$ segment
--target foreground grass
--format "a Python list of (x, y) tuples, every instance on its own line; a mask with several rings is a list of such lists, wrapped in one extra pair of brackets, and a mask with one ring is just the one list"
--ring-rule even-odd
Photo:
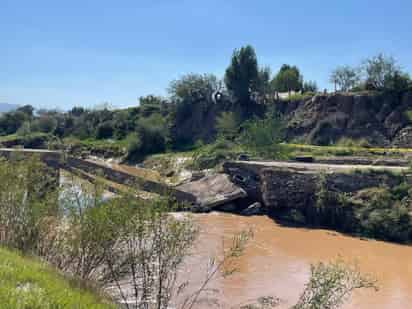
[(0, 247), (0, 300), (1, 308), (10, 309), (58, 309), (63, 308), (78, 309), (89, 308), (104, 309), (115, 308), (115, 306), (110, 304), (104, 300), (104, 298), (82, 289), (75, 287), (75, 283), (71, 282), (42, 263), (22, 256), (17, 253), (12, 252)]

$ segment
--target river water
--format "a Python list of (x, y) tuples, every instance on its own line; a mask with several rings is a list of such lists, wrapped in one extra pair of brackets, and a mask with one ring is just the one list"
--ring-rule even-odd
[[(254, 232), (254, 239), (250, 241), (246, 250), (238, 263), (238, 272), (227, 278), (217, 278), (210, 286), (220, 291), (211, 295), (215, 296), (220, 304), (220, 308), (230, 308), (234, 305), (244, 303), (262, 296), (275, 296), (282, 299), (282, 309), (295, 304), (309, 277), (310, 264), (322, 261), (331, 261), (340, 257), (349, 262), (357, 262), (361, 271), (373, 275), (377, 278), (379, 291), (367, 290), (356, 292), (343, 308), (412, 308), (412, 247), (371, 240), (363, 240), (326, 230), (286, 227), (276, 223), (270, 218), (262, 216), (248, 217), (219, 213), (193, 215), (195, 219), (199, 224), (201, 230), (198, 242), (192, 256), (187, 261), (184, 277), (191, 281), (192, 285), (196, 285), (204, 278), (206, 267), (209, 257), (219, 256), (224, 245), (221, 235), (225, 235), (227, 244), (230, 236), (242, 230), (252, 228)], [(211, 308), (210, 304), (203, 304), (195, 308)]]
[[(238, 261), (236, 273), (225, 279), (218, 277), (208, 286), (218, 291), (208, 294), (208, 299), (215, 297), (219, 304), (218, 308), (231, 308), (239, 304), (245, 304), (263, 296), (279, 297), (282, 301), (280, 308), (287, 308), (296, 303), (309, 277), (311, 264), (321, 261), (329, 261), (341, 258), (350, 263), (356, 262), (363, 273), (371, 274), (377, 278), (379, 291), (363, 290), (355, 293), (343, 308), (347, 309), (370, 308), (412, 308), (412, 247), (371, 240), (364, 240), (327, 230), (301, 228), (282, 226), (266, 216), (245, 217), (231, 214), (214, 212), (207, 214), (193, 214), (194, 220), (199, 224), (200, 234), (192, 254), (186, 261), (182, 276), (184, 280), (190, 281), (190, 287), (197, 287), (203, 281), (210, 257), (221, 256), (222, 249), (230, 245), (231, 236), (243, 230), (253, 229), (254, 236)], [(210, 303), (204, 303), (195, 307), (200, 309), (212, 307)], [(60, 182), (67, 183), (67, 175), (63, 174)]]

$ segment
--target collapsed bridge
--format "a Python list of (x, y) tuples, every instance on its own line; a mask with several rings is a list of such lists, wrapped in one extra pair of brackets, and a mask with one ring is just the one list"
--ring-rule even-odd
[(91, 182), (101, 181), (108, 190), (115, 192), (124, 191), (129, 189), (161, 195), (174, 197), (177, 201), (194, 206), (194, 210), (204, 211), (219, 209), (223, 206), (235, 203), (248, 203), (259, 202), (266, 208), (293, 206), (312, 203), (319, 181), (320, 175), (325, 175), (328, 181), (328, 185), (332, 190), (344, 192), (353, 192), (368, 187), (387, 185), (392, 186), (399, 174), (407, 174), (408, 170), (407, 162), (401, 161), (397, 162), (358, 160), (331, 159), (327, 161), (306, 163), (302, 162), (267, 161), (238, 161), (226, 162), (223, 166), (223, 173), (205, 177), (176, 186), (170, 186), (150, 176), (150, 171), (142, 168), (135, 167), (127, 169), (115, 164), (109, 164), (92, 160), (77, 158), (60, 151), (31, 149), (0, 148), (0, 156), (8, 158), (15, 156), (37, 156), (48, 166), (52, 168), (57, 184), (60, 175), (59, 170), (65, 170)]

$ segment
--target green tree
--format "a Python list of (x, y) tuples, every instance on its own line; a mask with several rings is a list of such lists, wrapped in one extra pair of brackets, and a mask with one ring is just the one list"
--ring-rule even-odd
[(318, 87), (316, 82), (314, 81), (305, 81), (303, 85), (303, 91), (304, 93), (311, 92), (315, 93), (318, 92)]
[(409, 90), (410, 89), (411, 81), (410, 75), (406, 73), (401, 71), (395, 71), (395, 72), (392, 77), (387, 78), (385, 82), (385, 86), (387, 90), (396, 92), (401, 93), (402, 93)]
[(366, 85), (368, 89), (379, 90), (393, 90), (397, 88), (408, 88), (406, 86), (409, 82), (409, 76), (401, 70), (400, 66), (399, 66), (394, 58), (390, 56), (387, 56), (381, 53), (373, 57), (368, 58), (364, 62), (363, 68), (365, 73), (366, 79)]
[(45, 133), (53, 133), (57, 126), (57, 122), (55, 116), (53, 115), (44, 114), (39, 117), (33, 121), (32, 125), (32, 129), (33, 131), (37, 131)]
[(258, 82), (257, 89), (256, 89), (259, 95), (264, 95), (270, 93), (271, 89), (271, 83), (270, 85), (271, 77), (271, 71), (270, 67), (267, 66), (260, 69), (259, 68), (258, 77)]
[(239, 132), (239, 122), (235, 113), (233, 112), (223, 112), (217, 117), (216, 122), (216, 128), (219, 136), (222, 136), (223, 138), (231, 140), (235, 139)]
[(331, 74), (330, 78), (330, 82), (334, 84), (335, 86), (335, 92), (337, 89), (338, 86), (342, 92), (343, 90), (344, 92), (348, 91), (353, 88), (359, 83), (360, 79), (359, 70), (346, 65), (345, 66), (341, 66), (336, 68)]
[(227, 89), (232, 92), (237, 100), (244, 104), (249, 102), (252, 92), (258, 91), (259, 85), (259, 71), (257, 59), (255, 51), (253, 47), (249, 45), (236, 49), (233, 53), (229, 67), (226, 70), (224, 79)]
[(271, 158), (271, 159), (284, 157), (286, 154), (286, 150), (281, 144), (283, 136), (283, 125), (278, 116), (273, 112), (269, 111), (263, 119), (256, 118), (251, 120), (246, 121), (243, 125), (243, 130), (241, 138), (245, 146), (251, 151), (266, 158)]
[(201, 100), (207, 100), (211, 99), (212, 93), (220, 88), (220, 83), (218, 79), (215, 75), (211, 74), (199, 74), (191, 73), (182, 76), (181, 78), (172, 81), (169, 86), (168, 91), (169, 94), (174, 101), (189, 101), (193, 102)]
[(30, 118), (33, 117), (34, 107), (30, 105), (27, 105), (20, 107), (16, 110), (22, 112), (28, 115)]
[(30, 116), (25, 113), (26, 112), (18, 111), (15, 111), (7, 113), (1, 115), (0, 118), (0, 134), (8, 135), (9, 134), (14, 134), (21, 127), (24, 122), (29, 121), (30, 121)]
[(296, 66), (292, 66), (285, 64), (283, 64), (279, 71), (272, 81), (273, 88), (279, 92), (289, 92), (289, 95), (293, 91), (297, 91), (302, 90), (303, 84), (303, 78), (299, 70)]

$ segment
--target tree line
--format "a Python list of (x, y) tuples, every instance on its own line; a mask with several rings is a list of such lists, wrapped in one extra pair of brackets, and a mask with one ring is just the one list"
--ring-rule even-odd
[[(289, 93), (288, 99), (302, 99), (306, 96), (310, 97), (320, 90), (315, 81), (305, 80), (299, 68), (295, 65), (285, 64), (273, 75), (269, 67), (259, 65), (256, 53), (253, 47), (248, 45), (234, 51), (222, 80), (212, 74), (189, 73), (171, 82), (167, 90), (168, 96), (147, 95), (139, 98), (138, 106), (120, 110), (111, 110), (107, 105), (92, 109), (86, 109), (82, 107), (75, 107), (67, 112), (48, 110), (34, 110), (33, 106), (28, 105), (0, 116), (0, 135), (16, 134), (27, 139), (26, 146), (35, 147), (47, 147), (51, 135), (54, 140), (64, 140), (71, 137), (81, 140), (105, 140), (124, 141), (130, 159), (139, 160), (146, 155), (171, 149), (184, 149), (192, 146), (197, 142), (211, 142), (217, 134), (219, 120), (209, 128), (201, 121), (211, 121), (202, 119), (198, 120), (206, 127), (197, 135), (195, 127), (188, 128), (182, 125), (192, 118), (196, 110), (202, 109), (205, 116), (214, 108), (218, 116), (225, 112), (233, 113), (230, 120), (226, 115), (227, 121), (239, 124), (255, 118), (262, 118), (270, 107), (275, 106), (279, 99), (275, 93)], [(412, 83), (408, 74), (399, 66), (394, 58), (380, 54), (365, 60), (357, 67), (343, 66), (338, 67), (331, 72), (330, 80), (334, 85), (336, 91), (381, 91), (399, 94), (412, 89)], [(32, 135), (35, 131), (44, 135), (33, 140)], [(221, 124), (226, 120), (222, 117)]]

